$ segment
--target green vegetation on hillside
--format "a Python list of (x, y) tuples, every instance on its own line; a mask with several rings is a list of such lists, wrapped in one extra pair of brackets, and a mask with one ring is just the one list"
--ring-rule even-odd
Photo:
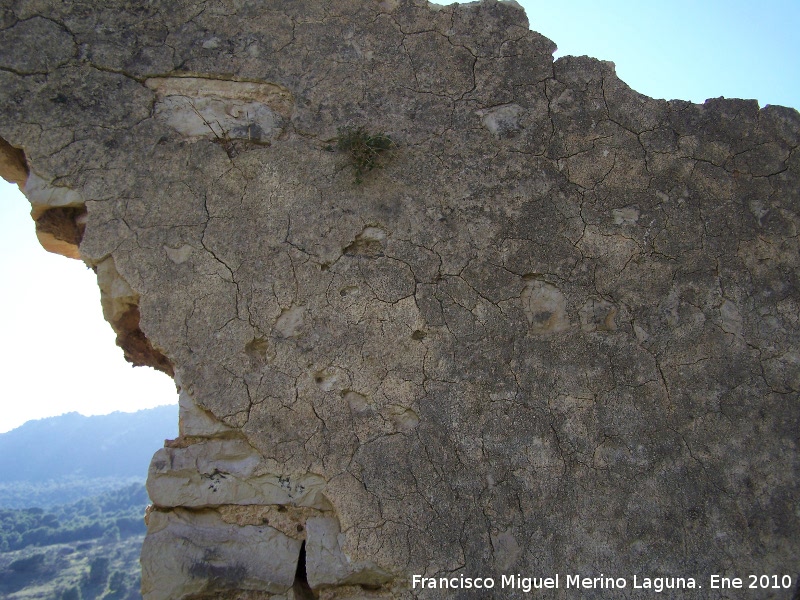
[(145, 534), (144, 513), (149, 502), (143, 483), (150, 459), (166, 438), (176, 436), (177, 407), (173, 405), (138, 412), (86, 417), (74, 413), (30, 422), (12, 431), (0, 434), (0, 455), (7, 459), (0, 466), (0, 598), (5, 600), (141, 600), (139, 554)]
[(138, 558), (145, 530), (143, 515), (149, 501), (143, 484), (139, 483), (69, 504), (52, 508), (0, 509), (0, 597), (23, 600), (101, 599), (108, 600), (131, 600), (140, 598)]
[(0, 509), (23, 509), (31, 507), (38, 507), (46, 509), (75, 502), (81, 499), (100, 495), (105, 492), (115, 490), (136, 483), (140, 484), (144, 481), (144, 477), (99, 477), (91, 478), (74, 475), (34, 482), (26, 481), (0, 481)]
[(10, 600), (141, 600), (139, 558), (143, 537), (139, 535), (118, 541), (92, 540), (73, 544), (60, 544), (43, 547), (30, 547), (24, 550), (8, 553), (0, 553), (0, 598)]
[(143, 512), (148, 503), (147, 494), (143, 484), (137, 483), (90, 498), (83, 499), (71, 504), (52, 508), (47, 510), (40, 508), (14, 509), (0, 509), (0, 552), (19, 550), (29, 547), (91, 540), (103, 538), (113, 540), (144, 533)]

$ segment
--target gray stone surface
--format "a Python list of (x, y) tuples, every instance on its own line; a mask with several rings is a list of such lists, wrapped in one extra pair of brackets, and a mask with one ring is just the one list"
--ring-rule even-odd
[(225, 523), (215, 512), (191, 512), (181, 509), (168, 512), (151, 512), (148, 516), (148, 535), (143, 546), (143, 597), (153, 600), (165, 600), (217, 592), (230, 593), (239, 590), (253, 590), (274, 593), (286, 593), (293, 586), (301, 543), (268, 526), (238, 526)]
[[(283, 510), (282, 528), (306, 539), (306, 572), (290, 573), (288, 557), (270, 587), (253, 589), (242, 579), (241, 594), (273, 594), (338, 598), (454, 597), (452, 592), (410, 590), (411, 575), (532, 576), (587, 575), (696, 577), (695, 599), (724, 597), (708, 585), (709, 574), (788, 574), (796, 585), (800, 537), (798, 450), (800, 370), (798, 208), (800, 204), (800, 115), (793, 109), (719, 98), (700, 105), (642, 97), (616, 77), (613, 64), (586, 57), (552, 58), (554, 43), (532, 31), (517, 4), (491, 1), (441, 7), (418, 0), (278, 2), (156, 0), (149, 3), (0, 0), (0, 133), (3, 177), (29, 180), (31, 200), (49, 216), (45, 229), (98, 271), (106, 312), (129, 359), (173, 374), (183, 393), (182, 436), (156, 455), (150, 485), (158, 505), (143, 554), (145, 598), (190, 598), (214, 583), (214, 572), (170, 583), (155, 549), (163, 519), (180, 519), (182, 542), (169, 560), (186, 566), (202, 548), (222, 544), (218, 568), (236, 564), (249, 528)], [(338, 148), (337, 137), (347, 127), (394, 141), (356, 184), (352, 156)], [(315, 482), (319, 503), (277, 493), (265, 481)], [(200, 485), (209, 475), (231, 482), (220, 505)], [(182, 506), (203, 506), (201, 527)], [(263, 542), (287, 557), (281, 536)], [(364, 565), (381, 580), (357, 579)], [(509, 597), (499, 588), (482, 597)], [(788, 588), (768, 597), (792, 598)]]
[(229, 439), (214, 439), (177, 448), (167, 447), (156, 452), (150, 466), (147, 485), (149, 495), (154, 504), (161, 507), (204, 507), (228, 504), (287, 504), (324, 510), (330, 507), (322, 493), (325, 481), (322, 477), (311, 475), (292, 477), (265, 473), (260, 469), (262, 458), (244, 439)]
[(370, 561), (354, 563), (345, 555), (340, 546), (341, 533), (338, 521), (331, 517), (311, 517), (306, 522), (306, 567), (308, 582), (312, 589), (334, 586), (358, 585), (372, 587), (379, 587), (391, 579), (391, 575)]

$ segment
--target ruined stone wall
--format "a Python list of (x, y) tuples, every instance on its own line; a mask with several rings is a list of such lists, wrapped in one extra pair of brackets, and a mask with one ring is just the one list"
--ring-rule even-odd
[[(585, 57), (552, 58), (554, 43), (529, 30), (525, 14), (515, 3), (484, 2), (443, 7), (416, 0), (207, 0), (107, 1), (1, 0), (0, 10), (0, 167), (5, 178), (23, 183), (44, 247), (82, 259), (97, 271), (104, 311), (129, 359), (172, 374), (180, 390), (180, 437), (155, 453), (147, 485), (153, 502), (142, 559), (144, 598), (454, 598), (459, 592), (412, 589), (412, 575), (496, 577), (497, 588), (478, 597), (514, 597), (499, 586), (502, 574), (562, 577), (553, 598), (609, 592), (564, 590), (566, 574), (697, 578), (696, 599), (724, 597), (707, 584), (712, 573), (797, 575), (800, 535), (798, 460), (800, 366), (798, 209), (800, 115), (791, 109), (740, 100), (708, 100), (704, 105), (644, 98), (617, 78), (612, 64)], [(342, 138), (348, 131), (387, 148), (356, 165)], [(755, 591), (747, 598), (791, 598), (793, 589)], [(628, 587), (619, 598), (648, 595)]]

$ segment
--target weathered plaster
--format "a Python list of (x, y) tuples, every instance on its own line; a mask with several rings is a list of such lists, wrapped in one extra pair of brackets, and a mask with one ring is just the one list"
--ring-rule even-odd
[[(0, 0), (0, 175), (24, 186), (42, 228), (46, 248), (79, 257), (97, 271), (104, 311), (129, 359), (171, 373), (181, 391), (181, 436), (155, 454), (148, 485), (154, 502), (142, 558), (144, 598), (445, 598), (453, 593), (411, 589), (411, 575), (595, 574), (696, 576), (702, 585), (710, 573), (796, 574), (800, 542), (798, 441), (800, 373), (798, 206), (800, 115), (793, 109), (719, 98), (701, 105), (642, 97), (617, 78), (612, 64), (585, 57), (552, 58), (554, 43), (532, 31), (517, 4), (491, 1), (439, 7), (420, 0), (102, 3)], [(349, 157), (334, 142), (343, 126), (389, 135), (396, 147), (356, 184)], [(705, 585), (693, 598), (723, 597)]]

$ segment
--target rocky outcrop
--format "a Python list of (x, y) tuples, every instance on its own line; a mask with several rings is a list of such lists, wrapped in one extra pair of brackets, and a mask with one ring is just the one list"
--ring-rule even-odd
[(173, 374), (181, 393), (181, 435), (155, 454), (147, 483), (153, 501), (142, 558), (144, 598), (446, 598), (461, 592), (420, 587), (418, 577), (493, 577), (497, 586), (480, 597), (512, 597), (502, 576), (562, 577), (553, 597), (602, 591), (567, 589), (566, 575), (623, 577), (630, 598), (648, 593), (633, 589), (633, 576), (695, 579), (697, 599), (722, 597), (708, 584), (710, 575), (784, 574), (775, 598), (795, 594), (800, 537), (797, 430), (800, 423), (798, 240), (800, 115), (793, 109), (719, 98), (701, 105), (642, 97), (616, 77), (613, 64), (585, 57), (552, 58), (554, 43), (532, 31), (516, 3), (487, 1), (443, 7), (419, 0), (105, 3), (100, 7), (44, 0), (34, 3), (0, 3), (0, 174), (25, 186), (44, 247), (85, 260), (98, 274), (104, 312), (129, 360)]

